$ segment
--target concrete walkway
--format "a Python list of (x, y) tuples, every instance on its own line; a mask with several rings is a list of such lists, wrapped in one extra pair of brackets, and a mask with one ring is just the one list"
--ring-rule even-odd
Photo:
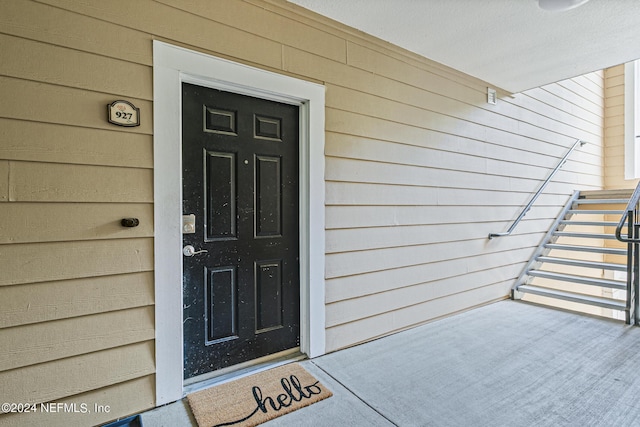
[[(504, 301), (473, 310), (352, 348), (303, 362), (301, 364), (334, 393), (333, 397), (266, 423), (265, 427), (288, 426), (452, 426), (640, 426), (640, 328), (626, 326), (621, 323), (512, 301)], [(172, 426), (196, 426), (185, 401), (143, 414), (144, 427)]]

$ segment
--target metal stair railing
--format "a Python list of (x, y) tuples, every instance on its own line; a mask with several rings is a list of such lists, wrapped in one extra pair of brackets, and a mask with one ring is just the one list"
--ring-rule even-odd
[(561, 160), (530, 200), (528, 203), (506, 232), (498, 233), (490, 233), (487, 238), (492, 239), (496, 237), (509, 236), (531, 208), (534, 203), (551, 180), (559, 170), (566, 162), (570, 154), (575, 150), (578, 145), (583, 146), (587, 142), (577, 139), (573, 145)]
[[(627, 281), (626, 324), (640, 325), (639, 298), (640, 279), (639, 275), (640, 265), (640, 221), (638, 223), (640, 207), (640, 182), (631, 197), (623, 214), (616, 228), (616, 239), (627, 244)], [(627, 228), (627, 232), (626, 236), (621, 233), (626, 223)]]

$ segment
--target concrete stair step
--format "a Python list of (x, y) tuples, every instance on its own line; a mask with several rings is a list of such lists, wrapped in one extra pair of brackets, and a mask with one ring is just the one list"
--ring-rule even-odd
[(541, 287), (530, 285), (522, 285), (517, 288), (517, 292), (527, 293), (551, 298), (580, 303), (595, 306), (617, 310), (625, 310), (625, 302), (623, 301), (587, 295), (571, 292), (563, 291)]
[(579, 267), (599, 269), (617, 271), (626, 271), (626, 265), (620, 264), (602, 262), (592, 261), (588, 261), (565, 258), (552, 257), (548, 256), (541, 256), (537, 258), (537, 261), (544, 263), (548, 263), (566, 265)]
[(585, 209), (571, 209), (567, 212), (570, 214), (579, 215), (617, 215), (622, 216), (624, 210), (604, 209), (593, 210)]
[(627, 255), (627, 249), (607, 248), (586, 246), (572, 245), (567, 245), (551, 243), (544, 244), (544, 248), (551, 249), (582, 252), (597, 253), (613, 255)]
[(628, 200), (632, 196), (634, 189), (616, 189), (614, 190), (601, 190), (581, 191), (579, 200), (590, 199), (622, 198)]
[(618, 222), (610, 221), (582, 221), (567, 219), (569, 220), (561, 220), (560, 223), (562, 225), (578, 225), (582, 226), (615, 227), (618, 225)]
[(568, 274), (552, 272), (541, 270), (530, 270), (526, 273), (530, 276), (565, 282), (569, 282), (582, 284), (592, 286), (623, 290), (626, 290), (626, 284), (625, 282), (613, 280), (596, 278), (591, 277)]
[(560, 237), (570, 237), (581, 238), (598, 239), (602, 239), (615, 240), (616, 238), (614, 234), (598, 233), (587, 233), (571, 232), (557, 231), (553, 233), (553, 236)]
[(604, 198), (594, 198), (592, 199), (578, 199), (576, 202), (577, 205), (583, 205), (606, 204), (622, 204), (626, 206), (630, 198), (610, 198), (612, 199)]

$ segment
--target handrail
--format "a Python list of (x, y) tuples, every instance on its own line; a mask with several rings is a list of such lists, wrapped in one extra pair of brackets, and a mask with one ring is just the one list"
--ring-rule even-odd
[[(626, 208), (616, 228), (615, 235), (617, 240), (627, 243), (627, 273), (625, 315), (626, 324), (640, 325), (640, 226), (638, 223), (638, 216), (640, 196), (640, 182), (630, 198)], [(627, 222), (627, 232), (626, 237), (622, 237), (622, 229)]]
[(628, 243), (640, 243), (640, 239), (629, 238), (632, 233), (628, 227), (626, 238), (622, 236), (622, 228), (624, 228), (626, 222), (630, 215), (630, 213), (633, 218), (633, 213), (640, 200), (640, 182), (636, 188), (629, 200), (626, 208), (616, 228), (615, 235), (617, 240)]
[(574, 151), (579, 143), (581, 147), (587, 143), (579, 139), (577, 139), (573, 145), (561, 160), (545, 181), (537, 191), (525, 207), (521, 213), (506, 232), (498, 233), (490, 233), (488, 236), (489, 239), (493, 239), (495, 237), (501, 237), (510, 235), (518, 224), (526, 214), (531, 208), (533, 204), (553, 177), (558, 171), (566, 162), (570, 154)]

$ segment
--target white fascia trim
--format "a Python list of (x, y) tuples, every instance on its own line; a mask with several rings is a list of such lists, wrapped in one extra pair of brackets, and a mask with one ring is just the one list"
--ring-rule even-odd
[(301, 338), (301, 351), (311, 357), (316, 357), (325, 353), (325, 210), (324, 153), (325, 91), (324, 86), (199, 53), (154, 40), (153, 45), (154, 84), (154, 223), (156, 343), (156, 406), (181, 399), (183, 394), (182, 277), (181, 229), (182, 203), (181, 166), (181, 82), (187, 81), (248, 95), (300, 105), (300, 200)]

